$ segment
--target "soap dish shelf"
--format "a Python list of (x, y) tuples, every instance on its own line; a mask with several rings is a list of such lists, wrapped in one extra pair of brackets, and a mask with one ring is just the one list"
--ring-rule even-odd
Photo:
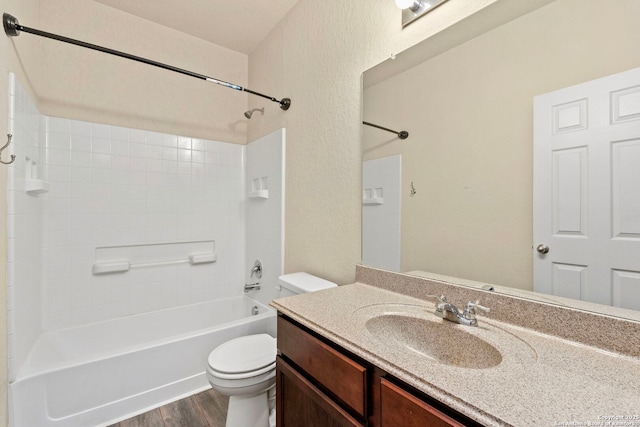
[(25, 192), (32, 196), (37, 196), (49, 192), (49, 183), (39, 179), (26, 179), (25, 182)]
[(248, 197), (251, 199), (268, 199), (269, 197), (269, 191), (265, 189), (261, 190), (253, 191), (249, 192)]
[(372, 206), (383, 205), (384, 201), (384, 199), (379, 197), (375, 198), (363, 198), (363, 205), (368, 206)]

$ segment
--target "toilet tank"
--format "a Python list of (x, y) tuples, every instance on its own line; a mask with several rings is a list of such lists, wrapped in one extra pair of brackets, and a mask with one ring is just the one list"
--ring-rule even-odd
[(298, 272), (279, 276), (278, 281), (279, 297), (283, 297), (317, 291), (330, 288), (337, 287), (337, 284), (304, 272)]

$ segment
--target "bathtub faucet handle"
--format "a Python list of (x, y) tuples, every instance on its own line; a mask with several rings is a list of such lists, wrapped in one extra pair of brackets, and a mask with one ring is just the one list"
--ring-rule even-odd
[(253, 278), (254, 274), (259, 280), (262, 276), (262, 264), (260, 260), (259, 259), (254, 262), (254, 265), (250, 272), (250, 277)]

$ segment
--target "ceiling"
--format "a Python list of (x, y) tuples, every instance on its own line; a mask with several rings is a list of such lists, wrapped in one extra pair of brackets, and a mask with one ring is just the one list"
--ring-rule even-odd
[(95, 0), (95, 1), (129, 13), (142, 18), (245, 54), (250, 53), (268, 34), (299, 0), (136, 0)]

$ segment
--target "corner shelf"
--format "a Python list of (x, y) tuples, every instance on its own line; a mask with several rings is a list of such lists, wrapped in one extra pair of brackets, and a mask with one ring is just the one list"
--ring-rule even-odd
[(268, 199), (269, 197), (269, 191), (267, 190), (255, 190), (257, 191), (253, 191), (249, 192), (248, 197), (251, 199)]
[(381, 197), (375, 197), (373, 198), (363, 198), (363, 205), (366, 206), (373, 206), (380, 205), (384, 204), (384, 199)]
[(49, 192), (49, 183), (39, 179), (26, 179), (25, 182), (25, 191), (28, 195), (35, 196)]

